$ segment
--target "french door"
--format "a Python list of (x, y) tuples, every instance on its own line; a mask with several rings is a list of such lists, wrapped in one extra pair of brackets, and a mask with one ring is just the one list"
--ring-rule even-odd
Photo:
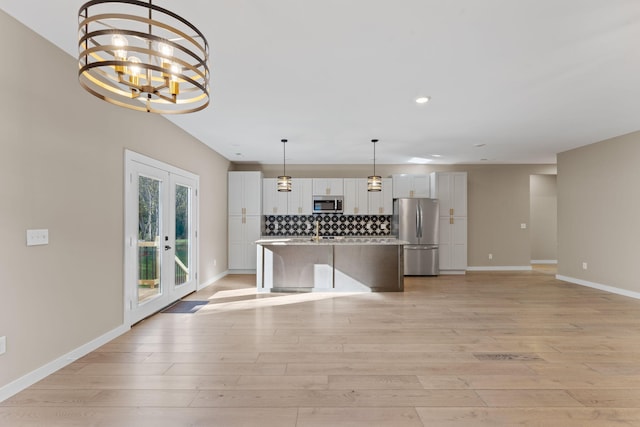
[(125, 179), (125, 318), (130, 326), (196, 290), (197, 284), (197, 206), (198, 176), (127, 150), (125, 157)]

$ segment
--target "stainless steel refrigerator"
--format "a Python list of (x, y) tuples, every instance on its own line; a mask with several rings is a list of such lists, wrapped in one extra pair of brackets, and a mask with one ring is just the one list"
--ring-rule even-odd
[(400, 198), (393, 201), (392, 234), (398, 237), (398, 239), (410, 242), (404, 246), (404, 275), (439, 275), (439, 269), (438, 245), (439, 241), (439, 203), (438, 199), (420, 198)]

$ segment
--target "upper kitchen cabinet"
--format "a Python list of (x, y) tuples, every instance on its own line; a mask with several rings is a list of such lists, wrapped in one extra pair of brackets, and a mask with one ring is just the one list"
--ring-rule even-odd
[(313, 205), (312, 201), (313, 197), (312, 190), (312, 178), (292, 178), (292, 188), (290, 193), (286, 193), (289, 195), (288, 206), (288, 214), (293, 215), (311, 215)]
[(263, 215), (284, 215), (288, 213), (288, 202), (289, 192), (281, 192), (277, 191), (277, 178), (266, 178), (262, 180), (262, 197)]
[(454, 216), (467, 217), (467, 172), (433, 172), (431, 175), (431, 193), (433, 198), (439, 199), (440, 212), (440, 216)]
[(262, 172), (248, 172), (232, 171), (228, 173), (228, 209), (229, 215), (262, 215), (261, 203), (262, 199), (261, 193), (262, 189)]
[(344, 195), (343, 178), (313, 178), (313, 195)]
[(344, 178), (344, 203), (343, 210), (344, 214), (358, 215), (359, 214), (363, 215), (368, 213), (368, 203), (367, 180), (366, 178)]
[[(382, 190), (379, 192), (367, 192), (368, 202), (368, 213), (374, 215), (389, 215), (393, 214), (393, 183), (391, 178), (382, 178)], [(345, 204), (346, 202), (346, 195), (345, 197)]]
[(429, 175), (394, 174), (392, 175), (393, 187), (393, 194), (392, 198), (430, 198), (430, 179)]

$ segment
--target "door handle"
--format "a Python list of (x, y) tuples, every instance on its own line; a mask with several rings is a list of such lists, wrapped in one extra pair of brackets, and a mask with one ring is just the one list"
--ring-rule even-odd
[(168, 245), (165, 245), (164, 247), (165, 251), (168, 250), (172, 249), (172, 247)]

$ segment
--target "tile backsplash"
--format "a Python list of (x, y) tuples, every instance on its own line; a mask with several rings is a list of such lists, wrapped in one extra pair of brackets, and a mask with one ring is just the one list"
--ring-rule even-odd
[(264, 217), (264, 226), (263, 235), (268, 236), (311, 236), (315, 234), (315, 223), (319, 220), (319, 236), (389, 236), (391, 229), (391, 215), (354, 215), (332, 214), (315, 214), (313, 215), (268, 215)]

